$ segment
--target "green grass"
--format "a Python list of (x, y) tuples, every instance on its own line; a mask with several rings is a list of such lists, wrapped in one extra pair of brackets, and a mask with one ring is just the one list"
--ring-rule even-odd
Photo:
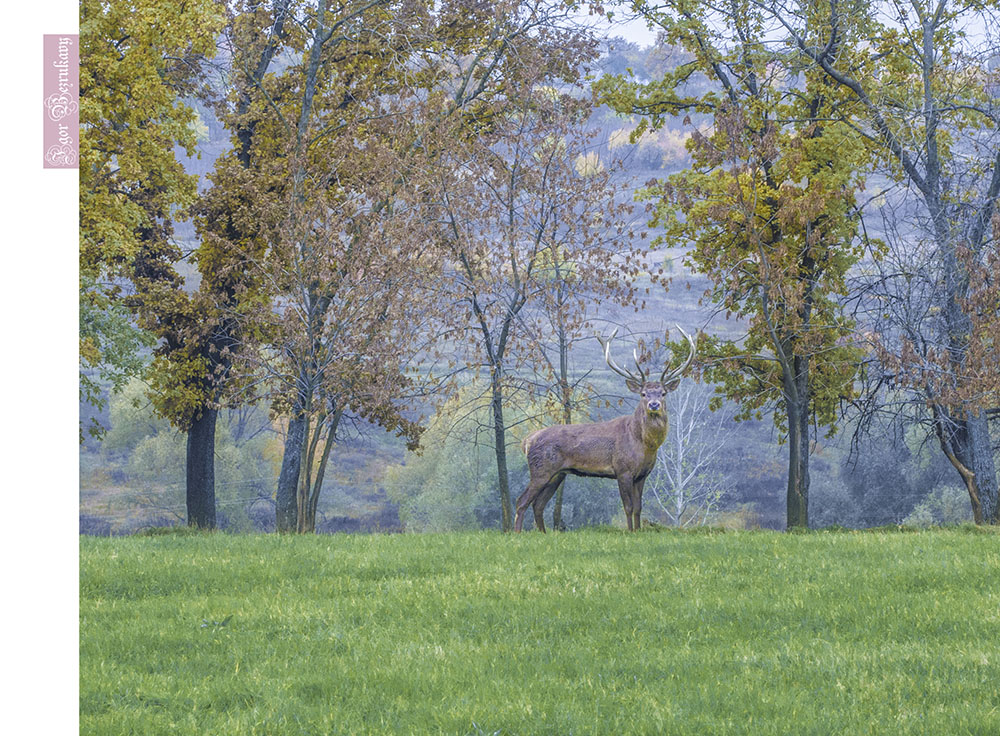
[(913, 533), (626, 533), (598, 530), (563, 534), (466, 534), (283, 537), (279, 536), (177, 535), (81, 540), (81, 734), (99, 734), (450, 734), (1000, 734), (1000, 535), (956, 530)]

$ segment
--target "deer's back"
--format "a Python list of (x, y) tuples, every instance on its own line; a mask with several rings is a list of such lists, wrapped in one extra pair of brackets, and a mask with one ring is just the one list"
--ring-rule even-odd
[(554, 425), (537, 431), (528, 436), (522, 444), (531, 474), (541, 473), (549, 475), (562, 471), (583, 475), (610, 477), (615, 475), (616, 457), (620, 458), (626, 449), (628, 429), (626, 416), (603, 422), (587, 424)]

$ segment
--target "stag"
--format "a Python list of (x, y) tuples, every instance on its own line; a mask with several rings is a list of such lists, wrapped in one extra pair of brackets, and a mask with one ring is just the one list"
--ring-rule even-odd
[(530, 479), (526, 489), (516, 501), (515, 531), (521, 532), (526, 507), (532, 506), (537, 529), (544, 532), (543, 510), (568, 474), (617, 479), (629, 531), (639, 530), (644, 483), (655, 464), (658, 449), (668, 433), (668, 419), (665, 409), (665, 394), (677, 388), (681, 377), (694, 359), (696, 342), (678, 326), (690, 345), (689, 355), (681, 366), (672, 370), (666, 365), (658, 381), (649, 381), (634, 349), (633, 354), (638, 374), (620, 368), (610, 356), (610, 345), (617, 331), (601, 342), (607, 364), (614, 372), (623, 377), (629, 390), (640, 395), (641, 400), (633, 413), (604, 422), (550, 426), (532, 433), (521, 444), (527, 457)]

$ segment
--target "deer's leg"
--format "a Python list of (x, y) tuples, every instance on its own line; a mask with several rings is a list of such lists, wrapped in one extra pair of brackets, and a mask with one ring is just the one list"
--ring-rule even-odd
[(545, 532), (545, 526), (543, 518), (543, 513), (547, 504), (564, 480), (564, 474), (559, 474), (556, 478), (549, 482), (535, 499), (532, 504), (536, 526), (540, 531)]
[(543, 517), (544, 506), (546, 491), (544, 490), (535, 500), (532, 505), (536, 529), (544, 534), (546, 530)]
[(622, 475), (618, 477), (619, 492), (621, 497), (629, 531), (633, 531), (632, 500), (632, 489), (633, 485), (631, 476)]
[(517, 500), (514, 528), (516, 532), (522, 531), (523, 519), (526, 509), (544, 489), (547, 483), (539, 480), (534, 476), (532, 476), (526, 489)]
[(634, 519), (634, 528), (637, 532), (640, 528), (640, 520), (642, 505), (642, 497), (646, 478), (644, 477), (633, 484), (633, 488), (631, 496), (632, 500), (632, 512)]

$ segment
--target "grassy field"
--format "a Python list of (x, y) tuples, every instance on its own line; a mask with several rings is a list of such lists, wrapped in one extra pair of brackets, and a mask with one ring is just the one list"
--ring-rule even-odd
[(1000, 734), (1000, 534), (951, 531), (783, 534), (770, 532), (689, 533), (592, 531), (558, 534), (341, 535), (300, 537), (223, 535), (81, 538), (81, 733), (98, 735), (409, 734)]

